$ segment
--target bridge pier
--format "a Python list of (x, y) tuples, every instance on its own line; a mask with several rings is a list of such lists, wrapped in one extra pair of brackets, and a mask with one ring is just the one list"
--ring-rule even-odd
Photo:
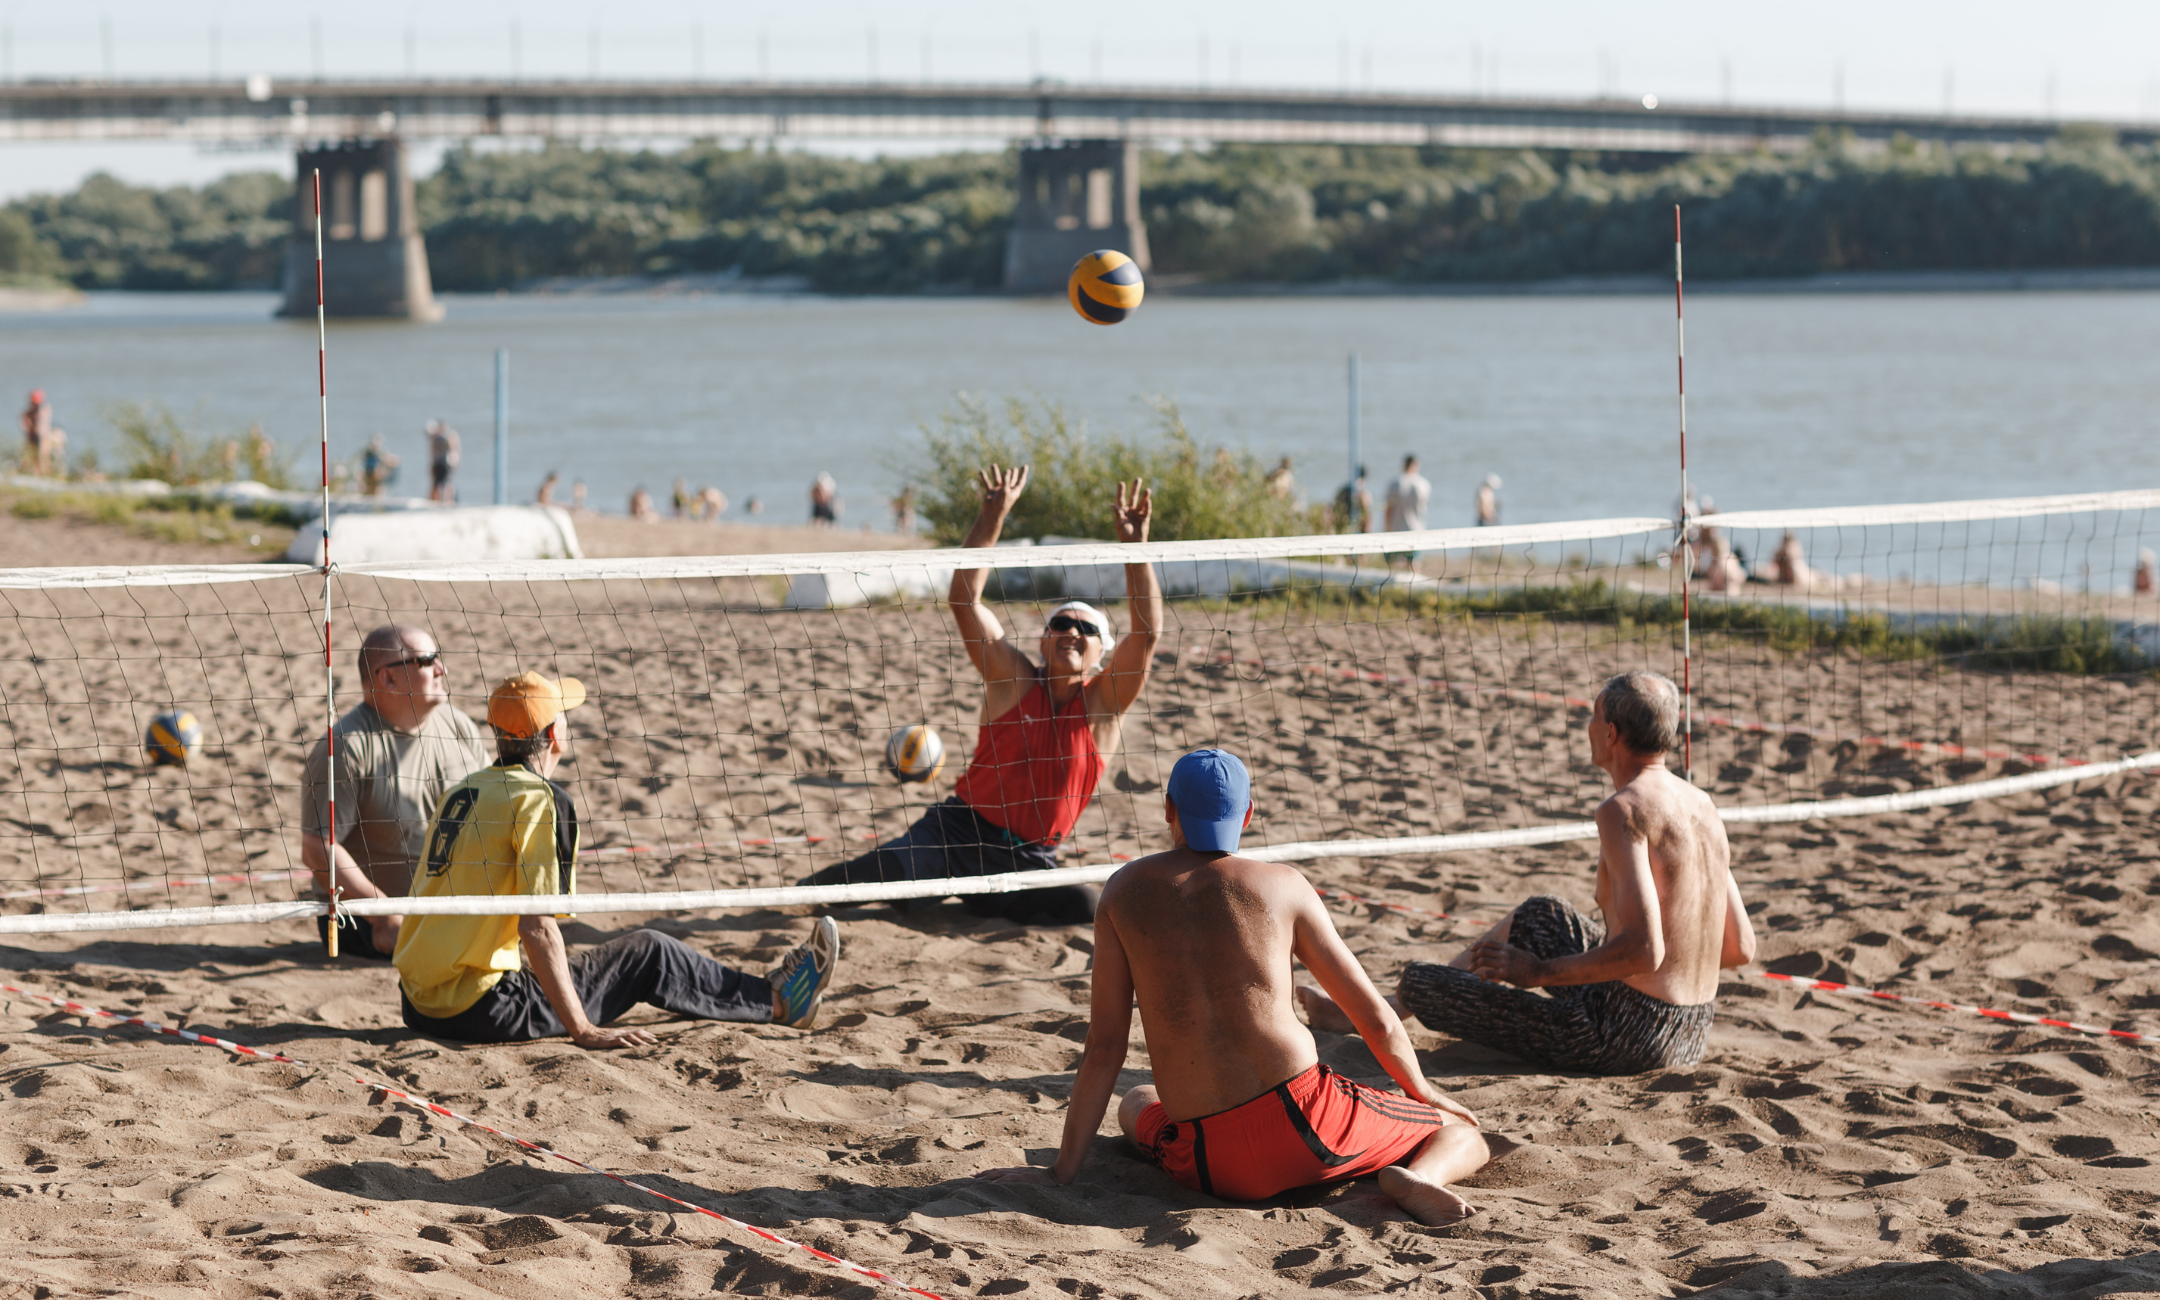
[(414, 203), (414, 188), (402, 142), (394, 138), (375, 141), (345, 141), (299, 152), (293, 229), (284, 264), (282, 317), (312, 317), (316, 305), (313, 170), (322, 171), (324, 301), (327, 316), (389, 318), (433, 321), (444, 314), (435, 299)]
[(1003, 285), (1013, 291), (1062, 289), (1074, 264), (1088, 252), (1109, 247), (1128, 254), (1145, 272), (1150, 264), (1145, 227), (1139, 211), (1138, 145), (1128, 140), (1080, 140), (1061, 143), (1025, 145), (1019, 152), (1018, 199), (1006, 254)]

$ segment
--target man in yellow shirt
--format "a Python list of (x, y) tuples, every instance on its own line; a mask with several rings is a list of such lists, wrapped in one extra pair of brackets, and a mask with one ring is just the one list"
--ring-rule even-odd
[[(812, 1026), (840, 954), (837, 928), (830, 918), (819, 918), (809, 941), (790, 951), (764, 978), (732, 969), (655, 930), (639, 930), (570, 957), (554, 917), (407, 915), (400, 929), (394, 955), (406, 1026), (431, 1035), (473, 1042), (515, 1041), (566, 1034), (584, 1048), (615, 1048), (654, 1042), (648, 1031), (604, 1026), (641, 1002), (691, 1018)], [(586, 700), (582, 683), (527, 672), (499, 683), (490, 697), (488, 720), (496, 736), (498, 761), (447, 790), (430, 824), (413, 898), (574, 894), (578, 833), (575, 808), (567, 789), (549, 779), (568, 748), (566, 712)]]

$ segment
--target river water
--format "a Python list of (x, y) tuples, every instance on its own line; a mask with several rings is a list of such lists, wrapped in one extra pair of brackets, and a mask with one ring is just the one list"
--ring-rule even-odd
[[(737, 519), (750, 496), (764, 500), (763, 522), (801, 523), (811, 477), (828, 470), (840, 481), (847, 526), (891, 527), (885, 502), (907, 472), (922, 421), (935, 419), (957, 392), (1054, 399), (1098, 428), (1145, 428), (1151, 396), (1176, 399), (1198, 438), (1293, 458), (1303, 490), (1322, 499), (1345, 475), (1346, 353), (1361, 354), (1363, 449), (1378, 484), (1412, 451), (1436, 486), (1431, 525), (1467, 523), (1475, 482), (1498, 472), (1510, 522), (1670, 512), (1677, 486), (1672, 300), (1657, 296), (1156, 298), (1120, 327), (1087, 325), (1060, 300), (621, 296), (447, 298), (448, 319), (433, 325), (333, 323), (328, 340), (333, 456), (349, 457), (377, 432), (405, 462), (397, 491), (425, 491), (424, 420), (442, 416), (464, 435), (463, 500), (490, 499), (494, 350), (511, 353), (511, 499), (527, 501), (547, 470), (587, 483), (593, 507), (618, 513), (640, 483), (664, 503), (674, 477), (721, 486)], [(1943, 500), (2160, 484), (2158, 292), (1700, 295), (1688, 303), (1690, 474), (1722, 509)], [(314, 324), (271, 320), (272, 297), (258, 294), (97, 294), (77, 310), (0, 315), (0, 395), (46, 387), (76, 447), (113, 444), (100, 412), (119, 400), (161, 401), (205, 431), (230, 432), (256, 420), (313, 466), (317, 422)]]

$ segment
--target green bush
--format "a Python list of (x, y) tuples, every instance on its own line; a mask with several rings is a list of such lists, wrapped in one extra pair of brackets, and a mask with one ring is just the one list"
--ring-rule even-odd
[(254, 424), (244, 436), (222, 439), (198, 437), (163, 403), (122, 402), (107, 408), (106, 419), (119, 435), (122, 459), (121, 478), (159, 480), (178, 487), (251, 478), (277, 490), (295, 487), (294, 458)]
[(1150, 539), (1177, 540), (1310, 534), (1326, 530), (1326, 511), (1272, 495), (1266, 486), (1267, 467), (1251, 453), (1198, 445), (1172, 402), (1157, 401), (1153, 432), (1140, 438), (1111, 435), (1093, 438), (1057, 404), (1010, 399), (995, 411), (984, 399), (963, 396), (934, 424), (924, 425), (920, 459), (898, 468), (921, 487), (921, 513), (933, 538), (945, 545), (959, 544), (977, 516), (981, 496), (974, 477), (985, 465), (1030, 465), (1030, 479), (1003, 531), (1006, 538), (1072, 537), (1110, 539), (1118, 482), (1144, 478), (1153, 496)]

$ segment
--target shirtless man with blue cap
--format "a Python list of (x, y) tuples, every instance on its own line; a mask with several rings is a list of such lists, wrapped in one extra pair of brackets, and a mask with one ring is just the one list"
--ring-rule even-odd
[[(1126, 1059), (1132, 1009), (1136, 999), (1153, 1066), (1153, 1083), (1130, 1089), (1118, 1107), (1120, 1127), (1148, 1158), (1186, 1188), (1230, 1200), (1262, 1200), (1294, 1188), (1377, 1174), (1382, 1189), (1418, 1221), (1435, 1225), (1463, 1218), (1473, 1209), (1445, 1186), (1482, 1166), (1491, 1154), (1474, 1116), (1423, 1078), (1407, 1032), (1343, 943), (1313, 888), (1296, 869), (1235, 855), (1253, 810), (1248, 772), (1235, 754), (1205, 748), (1182, 757), (1172, 772), (1164, 811), (1173, 848), (1124, 866), (1107, 884), (1096, 913), (1090, 1025), (1053, 1167), (995, 1168), (978, 1176), (1001, 1182), (1067, 1184), (1076, 1177), (1097, 1132)], [(1314, 1039), (1296, 1013), (1292, 960), (1301, 961), (1346, 1013), (1401, 1093), (1370, 1088), (1320, 1065)]]

